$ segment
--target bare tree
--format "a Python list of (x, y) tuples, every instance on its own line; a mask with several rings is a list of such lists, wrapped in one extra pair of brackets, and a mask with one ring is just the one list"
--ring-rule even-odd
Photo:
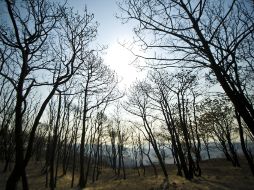
[(94, 182), (98, 180), (99, 176), (101, 173), (102, 155), (102, 144), (103, 128), (106, 128), (105, 124), (107, 123), (107, 117), (105, 113), (105, 108), (106, 110), (107, 104), (102, 110), (98, 110), (96, 115), (95, 122), (97, 129), (97, 134), (96, 141), (94, 147), (93, 165), (92, 182)]
[(13, 104), (15, 100), (14, 94), (14, 90), (7, 80), (0, 77), (1, 82), (0, 93), (0, 140), (0, 150), (1, 154), (0, 155), (0, 159), (5, 162), (4, 169), (3, 167), (3, 172), (6, 172), (9, 165), (13, 156), (14, 146), (13, 139), (14, 135), (13, 124), (13, 118), (14, 108)]
[[(22, 175), (23, 188), (28, 190), (25, 169), (31, 157), (36, 131), (42, 115), (48, 103), (60, 85), (65, 83), (76, 73), (83, 61), (84, 56), (81, 58), (81, 53), (88, 52), (88, 45), (96, 34), (96, 25), (92, 23), (93, 16), (88, 14), (85, 10), (84, 16), (77, 16), (64, 5), (53, 4), (45, 0), (37, 0), (13, 2), (6, 0), (5, 3), (7, 10), (6, 17), (7, 23), (1, 23), (0, 32), (1, 50), (8, 49), (2, 55), (5, 62), (1, 64), (1, 76), (7, 79), (13, 86), (16, 95), (15, 110), (15, 165), (6, 185), (6, 189), (15, 189), (20, 178)], [(50, 87), (49, 92), (39, 106), (29, 133), (29, 137), (25, 156), (24, 151), (23, 120), (27, 105), (27, 101), (30, 97), (33, 91), (46, 86)], [(14, 53), (10, 57), (10, 51)]]
[(83, 109), (82, 124), (82, 128), (80, 148), (80, 167), (79, 186), (82, 188), (86, 187), (87, 179), (85, 176), (84, 163), (85, 143), (86, 139), (85, 138), (88, 131), (88, 120), (91, 119), (91, 115), (92, 111), (101, 107), (107, 105), (111, 102), (120, 98), (122, 96), (118, 93), (117, 86), (118, 82), (116, 76), (107, 66), (103, 64), (102, 59), (97, 55), (91, 53), (86, 63), (82, 67), (78, 75), (79, 82), (77, 84), (81, 86), (81, 90), (83, 98)]
[[(192, 124), (195, 123), (195, 96), (194, 89), (198, 87), (197, 79), (194, 72), (193, 74), (190, 70), (175, 70), (175, 73), (171, 73), (164, 70), (156, 70), (148, 75), (150, 87), (147, 93), (151, 99), (155, 108), (161, 113), (162, 117), (161, 119), (166, 127), (169, 133), (172, 144), (172, 151), (178, 167), (178, 175), (182, 175), (182, 169), (184, 174), (187, 179), (192, 179), (194, 174), (200, 177), (201, 173), (201, 170), (199, 166), (200, 156), (200, 146), (198, 133), (197, 129), (197, 125)], [(192, 154), (193, 149), (196, 157), (195, 164)], [(185, 150), (187, 155), (185, 159), (185, 157)]]
[(81, 97), (80, 98), (78, 101), (78, 106), (74, 108), (74, 115), (73, 134), (74, 142), (73, 149), (73, 153), (72, 162), (73, 160), (72, 167), (72, 176), (71, 187), (73, 187), (74, 183), (74, 177), (76, 166), (77, 144), (78, 132), (79, 126), (81, 122), (81, 120), (82, 112), (81, 107), (79, 107)]
[(139, 23), (134, 29), (137, 38), (136, 43), (141, 45), (142, 48), (147, 51), (155, 51), (155, 57), (137, 56), (154, 62), (147, 65), (154, 68), (171, 67), (177, 67), (181, 66), (189, 68), (207, 68), (210, 72), (210, 77), (214, 76), (221, 86), (252, 133), (254, 135), (254, 117), (253, 100), (250, 99), (253, 94), (253, 56), (253, 36), (254, 26), (253, 22), (254, 14), (253, 4), (248, 1), (240, 0), (224, 1), (222, 0), (210, 1), (170, 0), (169, 1), (145, 0), (138, 1), (132, 0), (126, 0), (123, 2), (119, 3), (123, 13), (120, 17), (126, 22), (133, 19)]
[(157, 157), (165, 178), (168, 178), (168, 173), (167, 171), (161, 155), (159, 149), (156, 138), (152, 129), (153, 123), (155, 124), (157, 120), (150, 116), (153, 115), (152, 110), (151, 104), (149, 98), (149, 97), (146, 92), (149, 87), (146, 82), (138, 82), (132, 89), (129, 96), (129, 99), (125, 107), (126, 111), (136, 116), (142, 120), (142, 122), (146, 135), (150, 138), (146, 138), (149, 139)]
[(241, 120), (241, 118), (240, 118), (238, 113), (236, 111), (235, 113), (238, 124), (239, 129), (239, 133), (242, 149), (246, 159), (249, 165), (251, 171), (254, 176), (254, 161), (252, 153), (247, 147), (245, 141), (244, 136), (244, 132)]
[(218, 99), (211, 100), (213, 99), (206, 99), (203, 103), (202, 108), (203, 106), (204, 111), (200, 117), (201, 117), (200, 121), (204, 124), (206, 123), (206, 128), (209, 128), (212, 133), (211, 137), (216, 141), (214, 142), (219, 142), (225, 155), (227, 159), (228, 160), (232, 162), (233, 166), (240, 167), (239, 159), (237, 154), (236, 149), (233, 143), (233, 136), (237, 128), (236, 127), (233, 122), (234, 121), (232, 108), (228, 102), (222, 99), (216, 98)]
[(111, 149), (108, 150), (108, 145), (104, 145), (106, 146), (106, 150), (108, 153), (111, 166), (114, 171), (115, 175), (117, 174), (116, 168), (117, 170), (117, 163), (116, 165), (117, 159), (116, 141), (117, 133), (115, 128), (114, 127), (112, 122), (107, 126), (109, 127), (107, 127), (110, 144)]
[(129, 137), (127, 128), (124, 124), (121, 118), (121, 114), (120, 105), (118, 101), (116, 108), (114, 112), (115, 112), (113, 118), (113, 123), (115, 128), (117, 141), (117, 149), (118, 161), (117, 168), (118, 166), (117, 173), (117, 177), (120, 178), (121, 170), (122, 168), (123, 178), (124, 179), (126, 179), (126, 175), (124, 158), (125, 148), (126, 143)]
[(59, 92), (58, 97), (59, 97), (57, 109), (57, 111), (55, 123), (53, 126), (52, 146), (51, 148), (50, 159), (50, 189), (53, 190), (55, 189), (56, 185), (56, 181), (54, 176), (58, 176), (56, 175), (55, 174), (55, 170), (57, 173), (57, 167), (55, 167), (55, 161), (56, 155), (57, 143), (58, 139), (61, 134), (59, 131), (60, 131), (60, 126), (61, 113), (62, 95), (60, 91)]

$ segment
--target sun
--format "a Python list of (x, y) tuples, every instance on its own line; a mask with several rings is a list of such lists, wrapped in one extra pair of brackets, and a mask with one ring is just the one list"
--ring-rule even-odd
[(143, 75), (139, 70), (139, 69), (134, 66), (133, 61), (137, 58), (131, 52), (120, 44), (116, 42), (108, 46), (107, 53), (104, 58), (104, 60), (105, 64), (109, 65), (111, 69), (115, 71), (118, 75), (120, 79), (120, 87), (125, 87), (125, 88), (131, 85), (135, 80), (139, 78)]

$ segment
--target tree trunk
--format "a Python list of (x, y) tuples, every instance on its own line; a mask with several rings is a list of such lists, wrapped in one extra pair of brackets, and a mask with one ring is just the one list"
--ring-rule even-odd
[(121, 165), (121, 157), (122, 155), (120, 146), (118, 143), (118, 170), (117, 174), (118, 178), (120, 177)]
[(84, 95), (84, 102), (83, 115), (82, 126), (82, 130), (80, 146), (80, 170), (79, 183), (79, 187), (81, 188), (85, 188), (86, 182), (85, 184), (84, 163), (85, 145), (86, 126), (86, 124), (88, 111), (87, 108), (87, 101), (88, 91), (89, 77), (86, 83)]
[(73, 155), (73, 159), (72, 172), (72, 176), (71, 187), (73, 187), (74, 183), (74, 178), (76, 163), (76, 150), (77, 136), (77, 132), (78, 128), (75, 129), (74, 140)]
[(183, 175), (182, 172), (182, 168), (179, 158), (178, 154), (178, 150), (176, 146), (176, 143), (173, 143), (173, 140), (172, 142), (172, 147), (173, 145), (172, 150), (172, 154), (174, 158), (174, 162), (176, 162), (177, 168), (177, 174), (178, 176), (182, 176)]
[(125, 166), (124, 162), (123, 151), (123, 145), (121, 145), (121, 152), (122, 156), (121, 157), (122, 162), (123, 176), (124, 181), (126, 178)]
[(22, 184), (23, 190), (28, 190), (29, 189), (28, 184), (26, 173), (25, 168), (22, 174)]
[(148, 134), (152, 145), (158, 159), (159, 163), (161, 167), (165, 178), (168, 179), (168, 174), (164, 163), (158, 148), (157, 145), (157, 143), (155, 137), (154, 137), (150, 127), (146, 118), (144, 116), (143, 120), (145, 129), (147, 133)]
[(94, 161), (93, 168), (92, 181), (93, 184), (95, 182), (95, 178), (96, 174), (95, 175), (96, 171), (96, 168), (98, 164), (97, 159), (98, 159), (97, 156), (98, 158), (97, 152), (98, 154), (97, 149), (96, 151), (93, 158), (93, 163)]
[(206, 150), (209, 161), (211, 158), (209, 148), (209, 143), (207, 142), (203, 139), (203, 140)]
[(159, 162), (163, 172), (164, 176), (164, 177), (168, 179), (168, 174), (164, 163), (159, 151), (157, 146), (156, 143), (157, 142), (153, 142), (151, 143), (153, 147)]
[(244, 154), (249, 165), (249, 167), (251, 171), (253, 176), (254, 176), (254, 163), (251, 155), (249, 155), (249, 153), (246, 147), (244, 139), (243, 130), (243, 129), (240, 116), (236, 110), (235, 112), (239, 127), (239, 133), (242, 149)]
[(58, 129), (60, 120), (61, 104), (61, 93), (59, 93), (59, 98), (57, 114), (56, 123), (55, 123), (53, 135), (52, 148), (50, 162), (50, 189), (53, 190), (54, 190), (55, 186), (54, 170), (55, 166), (55, 158), (57, 143), (58, 134), (56, 133), (58, 133)]
[(7, 170), (9, 165), (10, 159), (5, 159), (5, 164), (3, 170), (3, 172), (4, 174)]
[(50, 149), (51, 145), (50, 147), (51, 139), (51, 126), (53, 121), (51, 118), (51, 122), (50, 120), (49, 125), (50, 128), (49, 129), (47, 142), (47, 146), (45, 158), (45, 171), (46, 175), (45, 178), (46, 176), (45, 186), (47, 189), (48, 185), (48, 170), (50, 163), (50, 155), (51, 151)]
[(88, 178), (90, 170), (90, 167), (92, 155), (92, 150), (90, 150), (89, 157), (87, 163), (86, 175), (85, 176), (84, 186), (86, 186), (87, 182), (88, 182)]
[[(23, 60), (22, 69), (18, 83), (16, 91), (16, 96), (15, 117), (15, 165), (13, 170), (7, 181), (6, 186), (6, 190), (15, 190), (17, 186), (17, 184), (20, 179), (20, 178), (25, 172), (24, 154), (23, 135), (22, 125), (23, 121), (22, 122), (23, 114), (23, 109), (22, 111), (24, 98), (23, 95), (23, 86), (27, 71), (27, 64), (28, 56), (26, 52), (22, 51)], [(23, 185), (26, 186), (26, 184)]]
[(155, 176), (156, 176), (157, 178), (158, 174), (156, 167), (152, 161), (150, 157), (150, 141), (147, 143), (149, 143), (148, 146), (148, 152), (147, 153), (143, 152), (147, 157), (149, 161), (149, 162), (153, 168)]
[(97, 170), (96, 178), (96, 182), (99, 178), (100, 173), (101, 175), (102, 163), (102, 150), (103, 152), (102, 148), (102, 144), (101, 142), (99, 149), (101, 150), (97, 150), (100, 152), (98, 156), (98, 162), (96, 170)]
[(223, 74), (219, 66), (215, 64), (213, 64), (212, 67), (211, 67), (215, 74), (217, 78), (225, 92), (232, 102), (234, 104), (235, 108), (248, 127), (252, 134), (253, 136), (254, 134), (254, 111), (252, 106), (250, 105), (244, 94), (240, 94), (237, 90), (231, 88), (229, 84), (228, 85), (227, 80)]
[[(191, 155), (191, 145), (189, 140), (190, 140), (189, 134), (188, 132), (185, 112), (186, 108), (185, 105), (183, 92), (179, 92), (178, 94), (177, 92), (178, 104), (178, 109), (180, 122), (180, 126), (182, 130), (184, 137), (184, 139), (187, 151), (188, 165), (189, 166), (188, 170), (188, 174), (186, 179), (191, 180), (193, 178), (194, 168), (194, 163), (193, 159)], [(181, 94), (181, 98), (180, 96)]]
[[(58, 186), (57, 185), (58, 170), (59, 165), (60, 151), (61, 150), (57, 150), (56, 161), (55, 173), (55, 177), (54, 182), (55, 182), (54, 187)], [(58, 148), (60, 149), (59, 145)]]

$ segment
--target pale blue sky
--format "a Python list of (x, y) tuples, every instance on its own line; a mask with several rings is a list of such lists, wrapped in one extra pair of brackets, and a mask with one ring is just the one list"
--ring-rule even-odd
[(74, 6), (78, 11), (82, 11), (85, 7), (86, 4), (88, 10), (90, 13), (94, 13), (95, 19), (96, 22), (97, 20), (99, 24), (98, 37), (98, 42), (105, 44), (114, 42), (122, 36), (131, 35), (132, 28), (127, 25), (122, 25), (120, 20), (115, 17), (115, 16), (119, 10), (116, 3), (116, 0), (69, 0), (69, 4), (70, 6)]
[(137, 78), (144, 75), (139, 73), (135, 67), (130, 64), (135, 58), (129, 51), (121, 46), (118, 42), (131, 42), (133, 34), (131, 29), (133, 28), (131, 24), (122, 24), (120, 20), (115, 17), (120, 11), (116, 3), (117, 0), (69, 0), (69, 5), (80, 11), (84, 10), (86, 5), (88, 12), (93, 13), (95, 17), (95, 21), (99, 22), (98, 34), (97, 39), (95, 43), (102, 45), (107, 45), (109, 49), (105, 50), (105, 54), (106, 53), (103, 57), (105, 63), (118, 73), (120, 79), (122, 80), (121, 85), (122, 88), (127, 87)]

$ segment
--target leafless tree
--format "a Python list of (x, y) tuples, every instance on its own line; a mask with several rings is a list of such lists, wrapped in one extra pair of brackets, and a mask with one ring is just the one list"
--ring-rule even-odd
[(121, 117), (121, 113), (119, 101), (116, 106), (115, 112), (113, 118), (113, 123), (115, 128), (117, 140), (117, 149), (118, 161), (117, 168), (118, 166), (117, 173), (117, 177), (120, 178), (121, 170), (122, 170), (123, 175), (123, 179), (126, 179), (126, 175), (124, 157), (126, 143), (129, 137), (128, 131), (127, 128), (123, 122)]
[(126, 0), (123, 2), (119, 2), (123, 14), (119, 16), (126, 22), (133, 20), (139, 22), (134, 29), (136, 37), (135, 43), (140, 45), (146, 52), (155, 51), (155, 56), (151, 57), (139, 55), (136, 56), (152, 61), (147, 65), (153, 68), (176, 67), (182, 66), (188, 68), (207, 68), (210, 72), (209, 76), (211, 80), (214, 76), (221, 86), (252, 133), (254, 135), (254, 127), (253, 90), (253, 49), (254, 13), (253, 4), (249, 1), (239, 0), (225, 1), (221, 0), (211, 1), (201, 0), (197, 1), (183, 0), (171, 0), (167, 1), (159, 0), (143, 0), (139, 1), (131, 0)]
[(241, 121), (241, 119), (238, 113), (235, 111), (236, 118), (238, 123), (239, 130), (239, 134), (242, 148), (243, 152), (248, 163), (251, 171), (254, 176), (254, 164), (253, 153), (248, 149), (247, 144), (245, 141), (244, 134), (243, 125)]
[[(16, 101), (15, 106), (15, 165), (6, 185), (6, 189), (15, 189), (20, 178), (22, 175), (23, 188), (28, 189), (25, 169), (31, 157), (36, 131), (43, 113), (48, 103), (60, 86), (68, 81), (77, 71), (84, 60), (84, 54), (89, 54), (88, 44), (93, 40), (96, 34), (97, 25), (93, 23), (93, 15), (89, 15), (85, 9), (83, 16), (75, 16), (72, 10), (67, 8), (64, 4), (60, 5), (44, 0), (19, 1), (14, 3), (10, 1), (6, 0), (5, 5), (7, 10), (6, 14), (0, 14), (6, 18), (0, 18), (6, 21), (1, 23), (0, 30), (0, 35), (2, 59), (0, 75), (9, 81), (15, 90)], [(28, 142), (26, 147), (24, 147), (24, 138), (23, 133), (24, 127), (22, 123), (27, 106), (27, 101), (33, 92), (45, 87), (49, 87), (48, 93), (38, 106), (38, 110), (32, 123), (31, 129), (28, 135)], [(24, 148), (27, 149), (24, 155)]]
[(152, 129), (152, 124), (157, 122), (156, 121), (151, 115), (153, 115), (152, 110), (151, 104), (149, 98), (149, 97), (146, 92), (149, 88), (149, 84), (148, 86), (147, 83), (143, 82), (136, 82), (138, 83), (132, 87), (134, 88), (132, 88), (129, 96), (128, 101), (125, 107), (125, 110), (141, 119), (145, 132), (146, 136), (148, 136), (151, 143), (163, 172), (165, 178), (168, 178), (168, 173), (167, 171), (161, 155), (159, 149), (156, 138)]
[(219, 142), (222, 148), (221, 148), (225, 155), (227, 159), (228, 160), (232, 162), (233, 166), (240, 167), (239, 159), (237, 154), (236, 149), (233, 143), (233, 136), (237, 130), (237, 129), (233, 122), (234, 120), (232, 106), (231, 108), (229, 103), (225, 100), (217, 98), (217, 99), (212, 100), (210, 99), (206, 99), (201, 106), (203, 107), (204, 111), (201, 116), (200, 120), (202, 124), (206, 124), (206, 128), (210, 129), (210, 132), (212, 132), (212, 136), (211, 137), (216, 141), (214, 142)]
[[(117, 159), (117, 155), (116, 144), (116, 140), (117, 134), (116, 130), (113, 125), (113, 122), (111, 122), (107, 127), (107, 131), (109, 138), (109, 145), (105, 144), (107, 153), (108, 153), (109, 161), (110, 159), (110, 164), (112, 168), (114, 170), (115, 176), (117, 173), (116, 168), (117, 170), (117, 163), (116, 165)], [(108, 148), (109, 147), (111, 148)]]
[(83, 101), (83, 105), (82, 128), (80, 148), (80, 171), (79, 186), (83, 189), (86, 185), (87, 181), (87, 177), (85, 177), (84, 169), (84, 159), (86, 135), (87, 134), (89, 125), (87, 123), (90, 118), (91, 121), (91, 115), (94, 110), (109, 104), (109, 103), (123, 96), (118, 92), (117, 87), (118, 82), (115, 73), (110, 70), (107, 66), (103, 64), (102, 59), (98, 56), (92, 53), (87, 60), (86, 64), (83, 64), (81, 69), (76, 78), (80, 81), (76, 84), (80, 85), (80, 92), (82, 93)]
[(13, 104), (15, 100), (14, 94), (14, 90), (8, 82), (7, 80), (0, 77), (1, 82), (0, 93), (0, 140), (0, 149), (1, 153), (0, 155), (0, 159), (5, 162), (5, 166), (4, 167), (3, 172), (6, 172), (9, 165), (11, 161), (13, 156), (14, 146), (13, 139), (14, 135), (13, 126), (13, 118), (14, 108)]
[(74, 142), (73, 149), (73, 153), (72, 162), (73, 160), (72, 167), (72, 177), (71, 186), (72, 188), (74, 184), (74, 180), (76, 165), (77, 150), (77, 143), (78, 135), (78, 131), (81, 121), (82, 114), (81, 105), (80, 101), (81, 97), (79, 97), (78, 102), (78, 107), (77, 105), (74, 109), (74, 113), (73, 130), (72, 129), (73, 133)]

